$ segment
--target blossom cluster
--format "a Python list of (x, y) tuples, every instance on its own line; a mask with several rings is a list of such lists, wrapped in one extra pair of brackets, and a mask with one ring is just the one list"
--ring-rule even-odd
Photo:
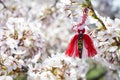
[(113, 20), (109, 18), (102, 18), (102, 19), (105, 23), (107, 29), (102, 31), (103, 30), (99, 31), (96, 29), (93, 33), (92, 35), (95, 41), (95, 44), (99, 52), (100, 50), (100, 53), (99, 54), (103, 57), (109, 62), (113, 64), (119, 65), (120, 58), (119, 60), (120, 56), (120, 53), (119, 55), (120, 51), (120, 44), (119, 46), (120, 42), (120, 38), (119, 40), (120, 36), (120, 19), (117, 19), (117, 18), (114, 20)]
[(89, 65), (88, 67), (88, 64), (86, 62), (79, 59), (74, 59), (67, 56), (63, 54), (58, 54), (54, 55), (51, 55), (53, 56), (46, 59), (46, 60), (42, 62), (41, 66), (37, 64), (36, 63), (35, 67), (32, 67), (32, 65), (28, 65), (30, 66), (30, 70), (28, 72), (28, 80), (33, 80), (34, 77), (34, 80), (40, 80), (38, 79), (43, 80), (70, 80), (74, 79), (75, 80), (83, 78), (83, 79), (85, 78), (85, 74), (87, 73)]

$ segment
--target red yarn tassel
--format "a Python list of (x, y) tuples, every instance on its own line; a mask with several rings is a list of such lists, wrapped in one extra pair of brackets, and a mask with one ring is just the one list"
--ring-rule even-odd
[[(73, 56), (76, 57), (82, 56), (82, 54), (86, 54), (86, 53), (81, 53), (83, 52), (80, 53), (78, 49), (78, 34), (76, 34), (71, 41), (67, 49), (66, 48), (66, 53), (65, 54), (71, 57)], [(85, 34), (84, 35), (83, 43), (84, 42), (83, 44), (85, 47), (87, 51), (87, 52), (87, 56), (85, 57), (91, 57), (95, 56), (97, 53), (96, 49), (95, 48), (92, 40), (89, 35)], [(83, 49), (84, 51), (84, 48)]]
[(96, 55), (97, 53), (96, 49), (95, 48), (92, 40), (89, 35), (85, 34), (84, 35), (84, 43), (86, 50), (87, 48), (88, 53), (88, 57), (92, 57)]
[[(78, 34), (75, 35), (71, 41), (67, 49), (65, 54), (71, 57), (74, 56), (72, 57), (77, 57), (81, 58), (83, 54), (86, 54), (87, 53), (87, 56), (85, 57), (92, 57), (96, 55), (97, 53), (97, 52), (92, 41), (92, 40), (89, 35), (83, 33), (85, 32), (84, 26), (82, 26), (85, 22), (87, 17), (88, 11), (88, 10), (86, 7), (83, 12), (82, 22), (72, 28), (74, 30), (75, 27), (76, 31), (78, 31)], [(85, 51), (88, 50), (86, 51), (88, 52), (84, 52), (84, 49)], [(78, 38), (79, 36), (79, 40)]]
[[(92, 40), (89, 35), (85, 34), (84, 35), (83, 43), (84, 42), (83, 44), (85, 47), (87, 51), (87, 53), (79, 53), (78, 46), (78, 34), (76, 34), (71, 41), (67, 49), (66, 48), (66, 53), (65, 54), (71, 57), (78, 57), (83, 55), (81, 54), (87, 54), (86, 58), (87, 57), (92, 57), (96, 55), (97, 53), (96, 49), (95, 48)], [(84, 51), (84, 48), (83, 49)]]
[(67, 49), (66, 50), (66, 55), (70, 56), (70, 57), (74, 56), (78, 57), (79, 56), (78, 51), (78, 44), (77, 46), (78, 40), (78, 34), (76, 34), (71, 41)]

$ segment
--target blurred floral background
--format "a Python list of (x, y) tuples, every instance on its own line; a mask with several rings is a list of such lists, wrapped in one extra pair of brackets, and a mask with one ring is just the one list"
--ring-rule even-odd
[[(117, 0), (0, 0), (0, 80), (120, 80), (120, 18), (120, 5), (119, 7), (120, 2)], [(72, 58), (65, 55), (65, 51), (71, 39), (76, 32), (72, 32), (72, 27), (81, 21), (83, 9), (86, 7), (90, 8), (89, 9), (89, 14), (86, 23), (85, 22), (86, 33), (89, 34), (92, 38), (98, 53), (97, 55), (91, 58), (87, 59)]]

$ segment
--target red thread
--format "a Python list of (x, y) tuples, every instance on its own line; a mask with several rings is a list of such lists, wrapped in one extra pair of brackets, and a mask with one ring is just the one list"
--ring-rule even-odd
[(88, 9), (86, 7), (83, 12), (82, 21), (83, 22), (78, 23), (78, 24), (73, 26), (72, 29), (74, 31), (78, 31), (80, 28), (85, 22), (87, 18), (88, 14)]

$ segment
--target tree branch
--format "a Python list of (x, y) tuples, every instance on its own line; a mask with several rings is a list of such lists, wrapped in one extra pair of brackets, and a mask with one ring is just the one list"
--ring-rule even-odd
[(4, 8), (8, 8), (6, 6), (2, 0), (0, 0), (0, 2), (3, 6)]

